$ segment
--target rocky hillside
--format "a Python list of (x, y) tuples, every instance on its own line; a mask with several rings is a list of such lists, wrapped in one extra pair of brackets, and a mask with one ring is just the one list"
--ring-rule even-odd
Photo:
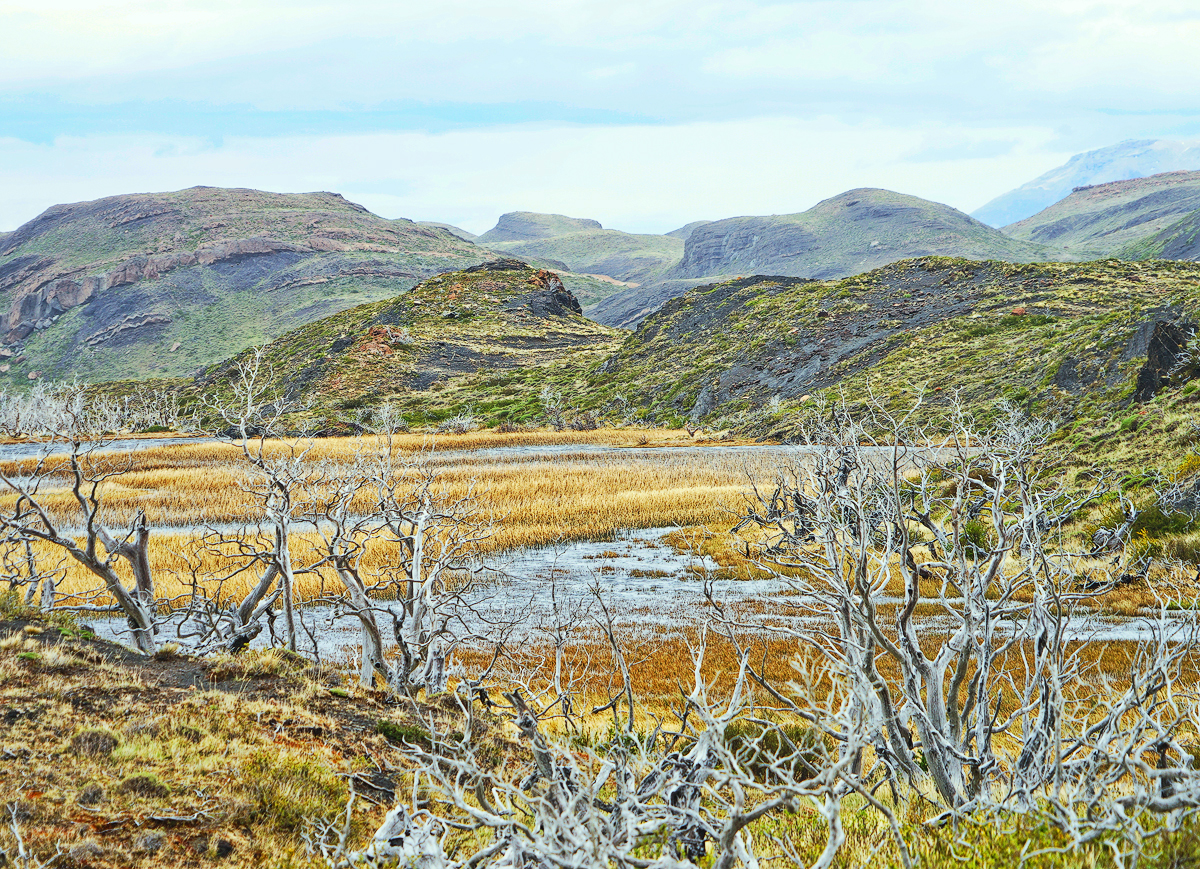
[(1144, 402), (1171, 379), (1158, 376), (1146, 387), (1139, 381), (1159, 321), (1175, 324), (1189, 341), (1200, 319), (1200, 264), (1156, 261), (1144, 263), (1018, 264), (928, 258), (897, 263), (859, 276), (836, 281), (754, 277), (693, 289), (646, 319), (589, 378), (589, 401), (601, 408), (620, 395), (657, 421), (785, 434), (820, 392), (844, 391), (853, 408), (870, 390), (885, 403), (902, 409), (923, 389), (929, 409), (944, 409), (948, 395), (957, 394), (974, 410), (993, 413), (998, 399), (1007, 399), (1034, 413), (1063, 418), (1090, 437), (1110, 432), (1140, 412), (1134, 396)]
[(1055, 249), (1009, 237), (948, 206), (885, 190), (856, 189), (831, 198), (799, 214), (731, 218), (696, 226), (687, 239), (681, 261), (656, 286), (622, 291), (601, 302), (594, 310), (595, 318), (611, 325), (630, 326), (685, 288), (724, 277), (759, 274), (826, 279), (860, 273), (900, 259), (931, 255), (957, 256), (970, 259), (1027, 262), (1063, 259), (1063, 255)]
[(461, 239), (473, 242), (478, 236), (454, 225), (432, 221), (416, 221), (418, 226), (444, 230)]
[(678, 262), (685, 244), (681, 239), (664, 235), (636, 235), (614, 230), (593, 230), (537, 240), (487, 244), (488, 249), (525, 258), (556, 260), (564, 264), (574, 273), (606, 276), (618, 282), (640, 284), (657, 280), (673, 265)]
[[(298, 328), (268, 345), (266, 351), (282, 394), (313, 404), (312, 416), (327, 421), (361, 406), (393, 401), (413, 423), (437, 422), (450, 414), (471, 413), (492, 420), (525, 419), (537, 411), (542, 379), (551, 369), (557, 379), (573, 377), (602, 360), (620, 344), (622, 334), (582, 317), (579, 302), (554, 272), (535, 270), (519, 260), (497, 260), (427, 280), (397, 298), (358, 306)], [(202, 391), (224, 383), (230, 374), (229, 362), (214, 366), (197, 378), (191, 389)]]
[(1079, 188), (1060, 201), (1021, 222), (1005, 227), (1004, 232), (1017, 239), (1059, 247), (1080, 257), (1088, 259), (1122, 254), (1126, 248), (1155, 237), (1200, 208), (1200, 171), (1164, 173), (1147, 177)]
[(1181, 220), (1169, 226), (1156, 234), (1125, 246), (1118, 252), (1122, 258), (1135, 260), (1154, 259), (1163, 259), (1200, 261), (1200, 209), (1190, 213)]
[(423, 227), (406, 220), (385, 220), (333, 193), (289, 194), (198, 187), (178, 192), (122, 196), (53, 207), (0, 241), (0, 382), (25, 382), (38, 377), (99, 379), (186, 374), (312, 320), (366, 301), (391, 297), (428, 276), (482, 261), (479, 249), (444, 230)]
[(1137, 140), (1125, 142), (1073, 156), (1068, 162), (995, 199), (973, 212), (972, 216), (992, 226), (1002, 227), (1024, 220), (1069, 195), (1076, 188), (1142, 177), (1176, 170), (1200, 170), (1200, 141)]
[(712, 222), (707, 220), (699, 220), (687, 224), (675, 230), (666, 233), (667, 236), (674, 237), (686, 242), (687, 240), (696, 229)]

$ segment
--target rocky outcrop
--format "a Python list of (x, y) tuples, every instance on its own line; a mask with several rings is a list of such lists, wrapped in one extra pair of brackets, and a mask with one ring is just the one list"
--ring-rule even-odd
[(86, 339), (84, 343), (89, 346), (94, 347), (104, 344), (120, 343), (120, 338), (127, 338), (129, 333), (154, 327), (161, 327), (169, 325), (172, 321), (170, 316), (163, 314), (146, 314), (137, 316), (128, 316), (121, 321), (98, 332)]
[[(1196, 325), (1191, 323), (1178, 324), (1164, 321), (1160, 321), (1155, 324), (1147, 352), (1147, 360), (1139, 371), (1134, 394), (1134, 402), (1143, 403), (1153, 398), (1160, 390), (1174, 379), (1190, 379), (1191, 372), (1186, 373), (1179, 370), (1192, 361), (1187, 351), (1188, 342), (1196, 335)], [(1175, 378), (1179, 374), (1184, 374), (1183, 378)]]
[(566, 288), (557, 274), (544, 270), (539, 270), (525, 282), (536, 288), (528, 300), (528, 307), (538, 317), (555, 316), (582, 315), (581, 305), (574, 295)]

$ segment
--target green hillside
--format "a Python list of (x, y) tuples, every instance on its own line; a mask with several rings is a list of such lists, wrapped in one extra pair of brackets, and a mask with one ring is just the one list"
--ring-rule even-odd
[(736, 276), (759, 274), (828, 279), (861, 273), (901, 259), (932, 255), (1015, 262), (1051, 261), (1071, 258), (1055, 249), (1010, 237), (948, 206), (887, 190), (857, 188), (822, 202), (807, 211), (795, 214), (731, 218), (695, 226), (688, 237), (680, 263), (663, 274), (657, 285), (614, 293), (595, 308), (594, 317), (610, 325), (632, 327), (647, 313), (690, 286)]
[[(318, 417), (328, 420), (347, 410), (392, 401), (416, 424), (470, 412), (483, 424), (545, 421), (541, 392), (546, 387), (561, 394), (575, 413), (589, 411), (611, 422), (630, 420), (778, 438), (791, 437), (822, 397), (846, 401), (851, 413), (864, 413), (870, 396), (895, 410), (906, 410), (922, 395), (921, 419), (934, 422), (949, 412), (952, 395), (982, 417), (996, 413), (1001, 399), (1061, 423), (1059, 436), (1085, 464), (1170, 470), (1192, 443), (1191, 417), (1200, 396), (1190, 379), (1200, 368), (1189, 363), (1134, 399), (1158, 322), (1177, 325), (1187, 344), (1200, 320), (1200, 264), (1166, 261), (1015, 264), (934, 257), (899, 262), (860, 276), (829, 281), (790, 277), (737, 279), (690, 290), (647, 318), (634, 333), (620, 333), (579, 317), (569, 294), (559, 292), (555, 304), (545, 302), (553, 276), (507, 261), (433, 278), (397, 299), (362, 306), (298, 329), (269, 346), (291, 396), (313, 400)], [(197, 384), (203, 390), (227, 376), (219, 365)]]
[(604, 407), (618, 395), (640, 407), (646, 419), (673, 424), (688, 420), (710, 427), (787, 438), (821, 395), (846, 397), (851, 413), (864, 411), (869, 394), (896, 410), (907, 409), (923, 391), (923, 418), (934, 419), (946, 413), (952, 395), (958, 395), (969, 410), (987, 416), (1005, 398), (1031, 413), (1061, 420), (1061, 436), (1089, 461), (1126, 468), (1164, 467), (1181, 458), (1194, 437), (1190, 422), (1200, 395), (1188, 381), (1196, 366), (1179, 371), (1157, 398), (1144, 404), (1133, 401), (1156, 322), (1174, 323), (1189, 335), (1200, 320), (1200, 264), (1165, 261), (1030, 265), (927, 258), (897, 263), (866, 274), (837, 281), (755, 277), (697, 288), (671, 301), (626, 338), (620, 350), (591, 374), (586, 392), (590, 405)]
[(469, 241), (474, 241), (478, 236), (454, 225), (432, 221), (416, 221), (418, 226), (437, 229), (443, 229), (449, 232), (453, 235), (461, 239)]
[(422, 227), (406, 220), (385, 220), (333, 193), (289, 194), (200, 187), (176, 192), (122, 196), (53, 207), (0, 241), (0, 382), (26, 383), (35, 377), (103, 379), (187, 374), (303, 323), (366, 301), (391, 297), (431, 275), (484, 260), (480, 250), (444, 230)]
[(526, 241), (602, 229), (601, 224), (595, 220), (584, 218), (574, 218), (559, 214), (549, 214), (533, 212), (509, 212), (500, 217), (495, 227), (477, 238), (479, 243), (485, 245), (501, 242)]
[[(618, 347), (622, 334), (582, 317), (578, 301), (554, 274), (511, 260), (500, 260), (426, 280), (402, 296), (353, 308), (295, 329), (267, 346), (266, 351), (283, 394), (312, 403), (312, 417), (329, 420), (348, 410), (392, 400), (416, 423), (437, 421), (453, 414), (472, 412), (488, 420), (529, 419), (540, 412), (538, 395), (544, 378), (551, 376), (556, 381), (577, 376)], [(229, 375), (228, 363), (221, 363), (200, 376), (191, 390), (219, 388)]]
[(1168, 259), (1196, 261), (1200, 260), (1200, 210), (1196, 210), (1156, 234), (1124, 246), (1117, 254), (1123, 258), (1136, 260), (1147, 259)]
[(1004, 228), (1004, 232), (1017, 239), (1059, 247), (1079, 258), (1089, 259), (1129, 253), (1153, 255), (1153, 242), (1144, 248), (1138, 247), (1140, 243), (1156, 237), (1188, 215), (1200, 209), (1200, 172), (1179, 171), (1079, 188), (1073, 193), (1033, 216)]

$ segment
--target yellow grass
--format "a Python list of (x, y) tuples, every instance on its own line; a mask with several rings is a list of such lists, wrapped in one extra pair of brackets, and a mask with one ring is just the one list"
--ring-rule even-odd
[[(486, 554), (563, 541), (610, 539), (626, 529), (702, 525), (718, 530), (730, 527), (751, 479), (768, 480), (774, 475), (777, 455), (683, 454), (665, 448), (648, 457), (636, 451), (568, 452), (547, 456), (483, 454), (480, 449), (538, 445), (605, 444), (635, 447), (691, 444), (685, 434), (620, 430), (582, 433), (481, 433), (433, 438), (412, 435), (396, 438), (392, 447), (405, 458), (437, 471), (436, 490), (451, 501), (473, 494), (479, 511), (495, 520), (492, 534), (479, 549)], [(235, 526), (262, 522), (262, 513), (248, 487), (256, 478), (238, 448), (223, 444), (186, 443), (124, 455), (97, 456), (94, 464), (126, 470), (101, 486), (105, 522), (112, 530), (127, 528), (140, 508), (152, 525), (151, 560), (160, 597), (172, 598), (186, 591), (192, 576), (230, 571), (232, 560), (194, 551), (203, 525)], [(305, 450), (306, 461), (350, 461), (383, 446), (377, 439), (325, 439), (314, 443), (268, 443), (271, 456)], [(58, 473), (40, 488), (40, 500), (57, 523), (68, 529), (79, 528), (80, 514), (61, 466)], [(83, 595), (97, 588), (97, 579), (70, 562), (60, 592)], [(316, 560), (317, 535), (300, 530), (290, 541), (299, 569)], [(381, 541), (371, 547), (365, 565), (369, 572), (383, 569), (392, 555)], [(301, 598), (321, 596), (321, 577), (301, 577), (298, 590)], [(222, 590), (224, 594), (242, 594), (255, 578), (249, 573)], [(29, 473), (31, 461), (3, 464), (6, 474)], [(16, 495), (0, 493), (0, 509), (12, 509)], [(364, 490), (355, 506), (369, 511), (371, 492)]]

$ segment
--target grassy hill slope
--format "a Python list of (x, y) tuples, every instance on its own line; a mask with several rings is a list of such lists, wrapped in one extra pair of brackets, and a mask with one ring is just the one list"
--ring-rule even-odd
[(1200, 210), (1200, 172), (1180, 171), (1081, 188), (1033, 216), (1004, 228), (1004, 232), (1015, 238), (1060, 247), (1080, 258), (1097, 258), (1115, 254), (1159, 234), (1191, 213)]
[(461, 239), (469, 241), (474, 241), (478, 236), (454, 225), (432, 221), (416, 221), (418, 226), (430, 228), (443, 229), (449, 232), (453, 235)]
[[(267, 346), (266, 351), (283, 394), (313, 402), (315, 416), (326, 418), (363, 406), (391, 400), (415, 423), (436, 422), (452, 414), (474, 412), (490, 420), (527, 420), (537, 412), (541, 380), (549, 370), (557, 380), (573, 377), (611, 353), (620, 343), (621, 333), (581, 317), (578, 301), (550, 272), (535, 270), (516, 260), (499, 260), (424, 281), (402, 296), (353, 308), (295, 329)], [(223, 362), (198, 379), (194, 388), (206, 389), (227, 379), (230, 365)]]
[(1181, 220), (1169, 226), (1158, 233), (1125, 246), (1117, 254), (1123, 258), (1136, 260), (1149, 259), (1166, 259), (1200, 261), (1200, 209), (1190, 213)]
[(444, 230), (422, 227), (406, 220), (385, 220), (333, 193), (283, 194), (214, 188), (193, 188), (177, 192), (121, 196), (54, 207), (0, 240), (0, 382), (27, 383), (30, 377), (99, 379), (183, 375), (314, 319), (365, 301), (390, 297), (431, 275), (484, 260), (480, 250)]
[(565, 215), (530, 212), (510, 212), (501, 216), (495, 227), (478, 237), (479, 243), (487, 245), (500, 242), (527, 241), (603, 229), (601, 224), (593, 219), (581, 218), (573, 218)]
[(687, 239), (682, 259), (656, 286), (619, 292), (598, 305), (594, 313), (599, 322), (629, 327), (667, 300), (690, 286), (740, 275), (763, 274), (827, 279), (860, 273), (902, 259), (930, 255), (1026, 262), (1064, 259), (1060, 251), (1010, 237), (948, 206), (887, 190), (857, 189), (835, 196), (799, 214), (731, 218), (696, 226)]
[(929, 258), (899, 263), (839, 282), (757, 277), (697, 288), (669, 302), (626, 338), (620, 350), (589, 375), (587, 402), (602, 408), (618, 395), (641, 407), (644, 417), (671, 425), (690, 419), (711, 427), (787, 437), (822, 393), (845, 396), (851, 412), (863, 412), (869, 394), (898, 411), (910, 407), (919, 393), (925, 394), (922, 416), (932, 419), (947, 412), (951, 395), (958, 395), (970, 410), (985, 416), (995, 412), (998, 400), (1007, 399), (1031, 413), (1061, 420), (1060, 436), (1087, 462), (1127, 469), (1167, 467), (1180, 459), (1196, 435), (1190, 421), (1200, 393), (1180, 375), (1152, 401), (1137, 404), (1132, 397), (1157, 321), (1179, 323), (1189, 332), (1200, 318), (1200, 264), (1165, 261), (1030, 265)]

